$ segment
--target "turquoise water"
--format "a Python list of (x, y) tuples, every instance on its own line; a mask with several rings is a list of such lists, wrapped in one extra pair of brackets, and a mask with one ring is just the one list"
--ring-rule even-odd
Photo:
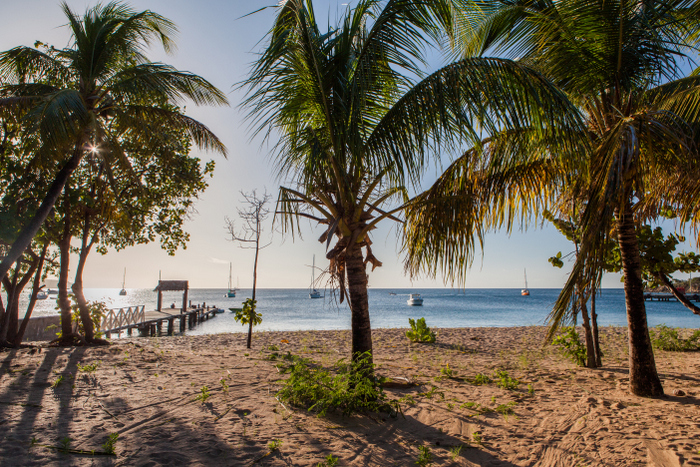
[[(467, 289), (463, 291), (454, 289), (369, 289), (369, 298), (372, 328), (387, 328), (408, 327), (408, 318), (425, 317), (429, 327), (479, 327), (543, 325), (559, 293), (559, 289), (531, 289), (530, 297), (521, 297), (519, 289)], [(307, 289), (258, 289), (258, 310), (262, 313), (263, 323), (255, 329), (281, 331), (290, 330), (350, 329), (350, 312), (346, 303), (339, 304), (328, 290), (322, 299), (309, 299)], [(664, 324), (675, 327), (700, 328), (700, 316), (695, 315), (677, 302), (646, 302), (649, 326)], [(146, 309), (156, 309), (157, 294), (151, 289), (128, 289), (128, 296), (120, 297), (117, 289), (88, 289), (85, 294), (89, 300), (103, 299), (111, 307), (146, 305)], [(600, 326), (613, 325), (626, 326), (624, 292), (620, 289), (603, 289), (596, 302)], [(240, 307), (243, 300), (250, 295), (250, 290), (240, 290), (237, 298), (225, 298), (226, 289), (191, 289), (189, 296), (193, 304), (205, 303), (223, 308)], [(239, 332), (244, 329), (233, 320), (233, 314), (227, 311), (187, 332), (193, 334), (210, 334), (226, 332)], [(53, 299), (37, 303), (36, 316), (56, 313)], [(422, 293), (425, 305), (417, 307), (407, 306), (408, 293)], [(181, 293), (164, 293), (164, 308), (174, 303), (179, 307), (182, 299)]]

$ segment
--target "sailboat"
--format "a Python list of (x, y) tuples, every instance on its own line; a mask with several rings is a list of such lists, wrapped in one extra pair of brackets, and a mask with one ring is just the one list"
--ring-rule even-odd
[(120, 296), (126, 296), (127, 294), (127, 292), (125, 288), (126, 269), (127, 268), (124, 268), (124, 272), (122, 288), (119, 293)]
[(524, 289), (521, 289), (521, 295), (524, 296), (529, 296), (530, 294), (527, 283), (526, 269), (524, 269), (524, 273), (525, 287)]
[(229, 279), (228, 284), (228, 288), (227, 297), (232, 298), (236, 297), (236, 293), (237, 289), (236, 288), (232, 288), (232, 263), (230, 263)]
[(320, 298), (322, 297), (319, 291), (318, 291), (314, 288), (315, 282), (315, 255), (313, 255), (312, 270), (312, 280), (310, 285), (309, 298), (313, 299)]

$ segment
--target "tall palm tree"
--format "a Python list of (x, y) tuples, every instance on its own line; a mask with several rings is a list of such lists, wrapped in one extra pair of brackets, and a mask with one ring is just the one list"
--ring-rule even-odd
[[(683, 64), (697, 49), (700, 24), (697, 19), (700, 7), (696, 1), (595, 0), (499, 0), (495, 1), (473, 1), (465, 15), (468, 25), (463, 30), (462, 45), (468, 54), (479, 56), (487, 51), (517, 58), (519, 62), (537, 69), (566, 94), (576, 109), (576, 117), (586, 122), (586, 129), (571, 128), (571, 136), (588, 145), (576, 164), (569, 150), (554, 143), (547, 150), (554, 161), (566, 153), (567, 164), (559, 164), (572, 182), (572, 192), (585, 201), (585, 209), (581, 218), (581, 248), (571, 274), (550, 316), (554, 320), (561, 319), (579, 283), (596, 283), (605, 261), (606, 243), (611, 239), (618, 243), (621, 254), (629, 334), (630, 392), (643, 396), (656, 396), (664, 393), (657, 373), (648, 332), (636, 232), (641, 224), (657, 217), (661, 209), (672, 207), (682, 215), (682, 220), (692, 220), (698, 225), (698, 171), (700, 167), (697, 143), (699, 116), (700, 77), (682, 75)], [(446, 255), (446, 244), (469, 241), (470, 233), (456, 224), (442, 227), (455, 233), (445, 238), (436, 237), (431, 247), (434, 254), (423, 260), (437, 264), (442, 261), (451, 266), (461, 264)], [(464, 182), (457, 172), (439, 182), (444, 184)], [(512, 159), (514, 168), (527, 161), (531, 154)], [(422, 237), (419, 229), (412, 236)]]
[[(444, 41), (454, 30), (455, 2), (448, 0), (417, 1), (413, 0), (361, 0), (352, 8), (348, 7), (339, 24), (326, 30), (317, 21), (311, 0), (288, 0), (280, 5), (265, 48), (244, 84), (249, 91), (245, 104), (258, 131), (277, 139), (275, 158), (280, 177), (291, 185), (281, 188), (277, 204), (286, 230), (294, 233), (301, 218), (309, 218), (325, 227), (319, 240), (329, 248), (335, 238), (336, 242), (327, 254), (331, 276), (338, 287), (341, 302), (348, 296), (351, 313), (353, 359), (372, 350), (366, 265), (381, 266), (381, 262), (372, 254), (370, 233), (383, 219), (402, 221), (406, 209), (421, 199), (409, 197), (409, 190), (417, 190), (426, 167), (439, 161), (439, 151), (453, 152), (468, 142), (481, 142), (482, 136), (502, 128), (514, 129), (512, 139), (524, 145), (559, 137), (557, 128), (577, 125), (567, 101), (535, 71), (509, 60), (476, 58), (457, 61), (427, 76), (424, 70), (426, 46)], [(516, 96), (520, 105), (511, 105)]]
[[(9, 252), (0, 263), (0, 278), (4, 277), (11, 266), (17, 260), (36, 234), (60, 195), (72, 172), (77, 168), (86, 152), (92, 151), (113, 159), (121, 158), (118, 139), (112, 138), (107, 128), (116, 123), (134, 134), (146, 134), (150, 121), (158, 121), (167, 127), (186, 130), (198, 146), (225, 154), (225, 147), (206, 126), (188, 117), (171, 105), (187, 98), (198, 104), (227, 105), (227, 100), (223, 93), (200, 76), (177, 70), (166, 64), (149, 62), (144, 51), (154, 41), (160, 42), (167, 52), (173, 47), (172, 36), (177, 30), (171, 21), (151, 11), (136, 12), (124, 3), (111, 2), (88, 9), (83, 16), (78, 16), (63, 2), (62, 6), (73, 38), (70, 46), (60, 50), (38, 43), (36, 48), (20, 46), (0, 54), (0, 107), (23, 112), (28, 131), (39, 132), (43, 145), (36, 158), (48, 157), (61, 161), (61, 166), (33, 218), (18, 234)], [(159, 138), (160, 134), (148, 132), (149, 138)]]

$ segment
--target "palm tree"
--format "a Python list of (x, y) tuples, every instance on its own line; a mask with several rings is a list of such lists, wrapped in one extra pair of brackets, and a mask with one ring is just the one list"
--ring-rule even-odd
[(32, 220), (21, 229), (9, 252), (0, 263), (1, 279), (30, 243), (56, 202), (68, 180), (87, 152), (91, 151), (113, 160), (122, 158), (118, 138), (113, 138), (107, 129), (115, 124), (131, 133), (157, 139), (160, 133), (148, 132), (149, 122), (158, 121), (168, 128), (185, 130), (199, 147), (225, 153), (225, 147), (206, 126), (186, 116), (174, 105), (186, 97), (198, 104), (227, 105), (224, 94), (200, 76), (177, 70), (166, 64), (150, 62), (144, 54), (146, 47), (154, 41), (160, 42), (167, 52), (173, 47), (172, 36), (176, 31), (174, 24), (165, 18), (150, 11), (136, 12), (123, 3), (113, 2), (88, 9), (82, 17), (75, 14), (65, 3), (61, 4), (73, 37), (69, 48), (59, 50), (37, 43), (35, 48), (20, 46), (0, 54), (0, 104), (0, 108), (11, 109), (23, 113), (27, 131), (40, 133), (43, 145), (35, 157), (61, 160), (61, 168), (56, 174)]
[[(427, 76), (423, 69), (426, 44), (435, 44), (453, 32), (455, 3), (449, 0), (418, 2), (411, 0), (360, 0), (354, 8), (348, 8), (338, 26), (323, 30), (317, 21), (311, 0), (288, 0), (280, 5), (266, 45), (244, 84), (249, 91), (245, 102), (257, 132), (279, 139), (274, 155), (280, 177), (291, 184), (280, 189), (277, 208), (286, 231), (294, 233), (303, 217), (325, 226), (319, 241), (329, 246), (335, 240), (327, 255), (331, 277), (339, 289), (340, 302), (348, 296), (351, 313), (353, 359), (372, 350), (366, 265), (381, 266), (381, 262), (372, 254), (370, 233), (383, 219), (401, 221), (407, 208), (421, 200), (409, 197), (409, 190), (417, 189), (426, 166), (439, 161), (439, 151), (452, 152), (466, 142), (481, 142), (481, 132), (489, 133), (501, 128), (513, 128), (513, 141), (535, 145), (535, 141), (558, 137), (557, 127), (576, 126), (569, 104), (535, 71), (509, 60), (476, 58), (457, 61)], [(522, 106), (510, 104), (517, 95)], [(557, 122), (555, 126), (545, 126), (544, 122)]]
[[(695, 1), (658, 1), (499, 0), (495, 1), (474, 1), (466, 15), (469, 27), (463, 29), (462, 44), (467, 53), (479, 56), (487, 51), (519, 58), (519, 62), (537, 69), (566, 94), (576, 109), (576, 117), (586, 122), (586, 129), (572, 128), (569, 133), (587, 147), (576, 164), (568, 148), (562, 149), (555, 141), (547, 150), (554, 159), (568, 161), (560, 165), (573, 183), (572, 191), (586, 202), (581, 219), (582, 238), (579, 253), (571, 274), (550, 316), (552, 320), (560, 319), (580, 283), (596, 284), (605, 261), (607, 240), (613, 239), (618, 243), (621, 255), (629, 333), (630, 392), (642, 396), (657, 396), (663, 394), (649, 337), (643, 293), (637, 230), (644, 222), (656, 218), (661, 210), (670, 207), (678, 211), (682, 221), (691, 220), (698, 226), (698, 154), (696, 142), (699, 117), (700, 77), (682, 75), (683, 64), (698, 46), (699, 24), (697, 20), (700, 7)], [(461, 263), (446, 256), (445, 244), (468, 241), (470, 231), (459, 231), (459, 225), (451, 225), (454, 234), (431, 246), (435, 253), (425, 259), (434, 263), (442, 260), (451, 265)], [(531, 155), (513, 159), (513, 168)], [(453, 174), (451, 184), (460, 181), (459, 174)]]

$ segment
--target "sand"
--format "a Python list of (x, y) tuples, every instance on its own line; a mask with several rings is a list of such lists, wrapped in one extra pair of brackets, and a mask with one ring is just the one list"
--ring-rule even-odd
[[(315, 466), (329, 455), (339, 458), (337, 466), (414, 466), (422, 448), (428, 448), (434, 465), (478, 466), (700, 466), (700, 360), (697, 353), (656, 352), (657, 364), (668, 397), (647, 400), (629, 395), (625, 330), (618, 328), (603, 329), (604, 368), (593, 370), (577, 367), (551, 346), (543, 347), (544, 327), (511, 328), (440, 329), (435, 345), (410, 344), (400, 329), (374, 330), (375, 360), (380, 375), (414, 381), (416, 386), (385, 389), (390, 398), (404, 398), (402, 418), (376, 414), (345, 417), (334, 415), (323, 417), (279, 403), (275, 397), (282, 376), (269, 358), (271, 345), (327, 366), (349, 354), (349, 331), (270, 332), (254, 333), (253, 350), (246, 350), (244, 334), (121, 339), (108, 347), (23, 349), (0, 352), (0, 465), (7, 466), (249, 466)], [(518, 390), (506, 390), (493, 383), (478, 386), (465, 381), (480, 373), (492, 376), (497, 369), (519, 380)], [(118, 433), (114, 456), (85, 454), (78, 451), (102, 451), (110, 433)], [(440, 369), (449, 364), (454, 378), (441, 378)], [(195, 399), (207, 385), (210, 396), (204, 401)], [(271, 453), (270, 442), (279, 444)], [(673, 396), (678, 389), (686, 395)], [(225, 392), (221, 379), (230, 387)], [(62, 453), (61, 447), (75, 450)]]

